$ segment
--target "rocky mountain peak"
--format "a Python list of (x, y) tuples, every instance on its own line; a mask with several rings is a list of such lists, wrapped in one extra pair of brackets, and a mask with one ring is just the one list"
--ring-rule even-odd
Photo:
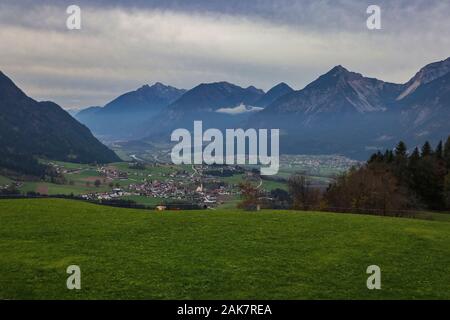
[(397, 100), (402, 100), (407, 96), (411, 94), (420, 86), (428, 83), (432, 81), (445, 75), (450, 72), (450, 57), (445, 60), (440, 61), (429, 64), (424, 67), (417, 72), (415, 76), (406, 83), (404, 91), (398, 96)]

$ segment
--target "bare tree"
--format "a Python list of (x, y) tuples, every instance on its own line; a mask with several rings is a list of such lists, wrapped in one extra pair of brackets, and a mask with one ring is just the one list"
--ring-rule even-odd
[(300, 210), (310, 210), (314, 208), (318, 207), (320, 200), (320, 191), (311, 187), (311, 183), (305, 176), (301, 175), (294, 175), (289, 178), (288, 183), (289, 192), (292, 198), (293, 203), (292, 205), (293, 209)]

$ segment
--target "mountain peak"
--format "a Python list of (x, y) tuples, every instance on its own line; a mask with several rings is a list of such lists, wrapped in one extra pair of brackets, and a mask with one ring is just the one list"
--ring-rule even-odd
[(178, 89), (169, 85), (165, 85), (164, 83), (159, 82), (155, 82), (153, 85), (145, 84), (136, 90), (137, 92), (142, 91), (147, 92), (147, 91), (151, 92), (152, 91), (154, 92), (170, 90), (180, 90), (182, 89)]
[(265, 109), (267, 113), (290, 114), (300, 114), (304, 116), (305, 121), (311, 121), (320, 115), (324, 114), (337, 115), (361, 114), (371, 112), (382, 112), (387, 110), (390, 99), (395, 99), (400, 90), (400, 85), (391, 84), (375, 79), (365, 77), (361, 74), (349, 71), (339, 64), (304, 88), (304, 89), (287, 94), (276, 100)]
[(432, 81), (445, 75), (450, 72), (450, 56), (449, 58), (429, 64), (419, 70), (414, 77), (409, 80), (405, 85), (406, 89), (398, 96), (397, 100), (401, 100), (415, 91), (420, 86), (428, 83)]
[(0, 93), (1, 97), (5, 100), (13, 97), (16, 98), (28, 98), (24, 92), (5, 74), (1, 71), (0, 72)]
[(139, 88), (136, 90), (146, 90), (150, 88), (151, 87), (147, 84), (143, 85)]
[(264, 108), (268, 106), (278, 99), (279, 98), (285, 95), (294, 91), (292, 88), (285, 83), (281, 82), (270, 89), (255, 103), (255, 106)]
[(350, 73), (350, 71), (349, 71), (341, 65), (338, 65), (334, 67), (327, 73), (330, 74), (337, 74)]
[(159, 89), (163, 89), (174, 88), (169, 85), (166, 85), (160, 82), (156, 82), (150, 87), (152, 88)]
[(284, 82), (280, 82), (280, 83), (271, 88), (268, 92), (272, 91), (273, 90), (280, 90), (293, 91), (294, 89)]

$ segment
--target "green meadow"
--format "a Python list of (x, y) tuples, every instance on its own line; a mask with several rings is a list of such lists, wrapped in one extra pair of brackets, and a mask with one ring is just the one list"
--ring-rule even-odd
[[(252, 213), (236, 210), (219, 210), (163, 212), (115, 208), (62, 199), (26, 199), (20, 200), (0, 200), (0, 299), (335, 299), (450, 299), (450, 222), (330, 213), (279, 211), (270, 210)], [(81, 269), (81, 290), (67, 290), (66, 285), (66, 267), (77, 264)], [(368, 290), (366, 268), (374, 264), (381, 267), (382, 290)]]

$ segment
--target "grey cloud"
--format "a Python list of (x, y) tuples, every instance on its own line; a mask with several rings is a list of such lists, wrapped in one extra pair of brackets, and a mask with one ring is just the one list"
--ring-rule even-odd
[(35, 98), (55, 101), (66, 107), (103, 104), (117, 95), (146, 83), (160, 81), (184, 88), (190, 88), (201, 82), (228, 80), (244, 86), (253, 85), (266, 89), (279, 82), (284, 81), (299, 89), (335, 65), (341, 64), (352, 70), (392, 82), (404, 82), (426, 63), (443, 59), (450, 55), (450, 39), (443, 33), (450, 29), (450, 3), (442, 1), (375, 1), (382, 7), (383, 31), (370, 31), (365, 28), (365, 10), (370, 1), (308, 1), (281, 0), (277, 1), (101, 1), (76, 1), (82, 8), (83, 26), (81, 31), (68, 31), (65, 27), (65, 8), (74, 1), (6, 1), (0, 5), (0, 69), (7, 73)]

